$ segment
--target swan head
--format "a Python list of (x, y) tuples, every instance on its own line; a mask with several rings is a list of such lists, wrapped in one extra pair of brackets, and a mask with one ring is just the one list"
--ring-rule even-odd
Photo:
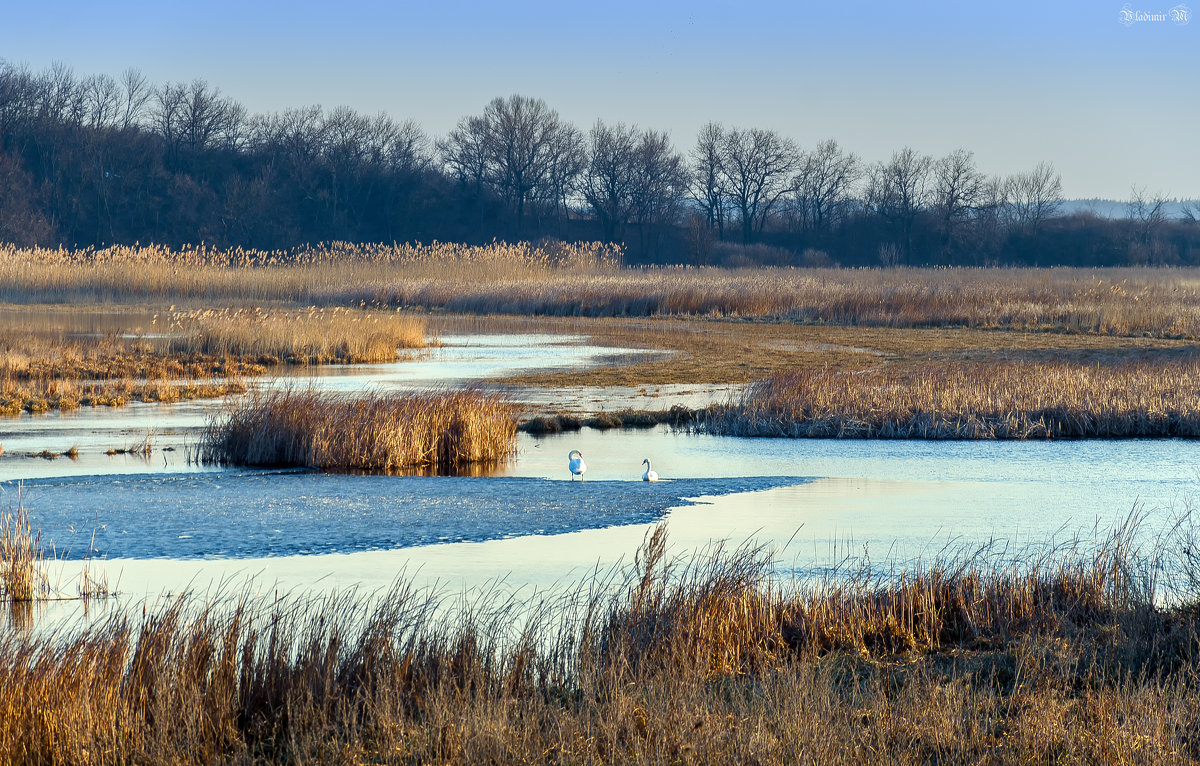
[(650, 462), (649, 458), (644, 458), (642, 462), (642, 464), (649, 466)]

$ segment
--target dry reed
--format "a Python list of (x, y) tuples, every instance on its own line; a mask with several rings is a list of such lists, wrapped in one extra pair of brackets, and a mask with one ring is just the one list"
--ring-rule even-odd
[(516, 419), (514, 409), (500, 396), (475, 389), (402, 395), (343, 395), (285, 388), (264, 392), (254, 391), (208, 423), (203, 439), (202, 455), (204, 460), (241, 465), (300, 466), (322, 469), (389, 471), (423, 467), (442, 472), (456, 472), (474, 464), (491, 464), (510, 456), (515, 446)]
[(380, 363), (397, 361), (401, 349), (420, 348), (426, 346), (424, 321), (416, 318), (384, 313), (342, 309), (268, 310), (259, 307), (251, 309), (200, 310), (172, 312), (167, 319), (168, 334), (167, 351), (177, 354), (201, 354), (230, 359), (250, 358), (262, 363), (272, 364), (280, 360), (293, 364)]
[(714, 549), (690, 559), (671, 559), (661, 528), (650, 536), (631, 568), (584, 583), (560, 597), (522, 600), (498, 591), (454, 603), (403, 583), (376, 599), (347, 595), (305, 600), (239, 597), (220, 604), (182, 597), (137, 615), (119, 610), (69, 636), (0, 632), (0, 759), (7, 763), (236, 763), (355, 762), (390, 763), (862, 762), (1188, 761), (1200, 756), (1194, 708), (1200, 700), (1195, 609), (1155, 605), (1144, 580), (1131, 576), (1143, 561), (1127, 526), (1089, 546), (1078, 543), (1013, 558), (990, 548), (885, 577), (859, 566), (810, 583), (780, 580), (762, 548)]
[(219, 251), (201, 246), (175, 251), (160, 247), (124, 247), (77, 251), (0, 247), (0, 299), (24, 303), (76, 301), (137, 302), (185, 299), (254, 301), (281, 300), (315, 304), (417, 306), (463, 312), (602, 316), (707, 315), (778, 318), (803, 322), (903, 327), (954, 326), (1200, 338), (1200, 273), (1193, 269), (928, 269), (906, 268), (881, 270), (664, 268), (620, 269), (621, 250), (597, 243), (563, 244), (494, 243), (481, 247), (435, 243), (431, 246), (335, 245), (284, 252)]
[(10, 378), (0, 377), (0, 415), (15, 416), (25, 412), (36, 414), (57, 410), (68, 411), (84, 406), (121, 407), (132, 401), (170, 403), (187, 400), (217, 398), (245, 392), (246, 385), (238, 380), (211, 382), (158, 380), (137, 382), (131, 379), (98, 381), (87, 383), (76, 383), (68, 380), (42, 379), (15, 381)]
[(46, 577), (40, 531), (33, 531), (28, 510), (22, 502), (22, 489), (18, 484), (16, 509), (9, 505), (7, 510), (0, 514), (0, 598), (15, 602), (28, 602), (44, 596), (49, 590), (49, 581)]
[(863, 371), (801, 370), (776, 376), (751, 384), (738, 403), (711, 407), (704, 413), (704, 428), (712, 433), (748, 436), (962, 439), (1009, 439), (1175, 437), (1200, 437), (1200, 361), (1105, 365), (1084, 365), (1061, 362), (1019, 362), (995, 361), (900, 367), (887, 366)]

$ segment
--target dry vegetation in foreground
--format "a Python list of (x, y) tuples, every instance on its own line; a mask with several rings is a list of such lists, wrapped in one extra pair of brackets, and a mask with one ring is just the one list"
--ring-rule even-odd
[(647, 541), (633, 566), (559, 597), (522, 600), (499, 593), (453, 602), (402, 583), (382, 598), (351, 596), (293, 600), (242, 598), (220, 604), (183, 597), (137, 616), (120, 610), (70, 636), (8, 631), (0, 635), (1, 760), (13, 764), (118, 762), (167, 763), (858, 763), (1192, 762), (1200, 756), (1197, 610), (1190, 604), (1165, 607), (1150, 599), (1153, 564), (1133, 547), (1128, 527), (1091, 547), (1076, 544), (1011, 559), (990, 548), (876, 577), (867, 567), (842, 571), (817, 582), (782, 581), (761, 549), (712, 550), (688, 560), (669, 559), (661, 527)]
[(851, 372), (835, 370), (803, 370), (779, 375), (751, 384), (737, 404), (710, 407), (704, 414), (704, 428), (710, 433), (751, 436), (983, 439), (1170, 437), (1200, 437), (1200, 361), (1105, 365), (1085, 365), (1057, 362), (991, 362), (909, 368), (880, 368)]
[(408, 395), (380, 394), (344, 395), (286, 388), (261, 392), (255, 390), (209, 422), (204, 433), (200, 456), (206, 461), (240, 465), (269, 466), (301, 466), (321, 469), (387, 471), (421, 468), (447, 473), (458, 472), (476, 464), (493, 464), (510, 456), (515, 448), (516, 412), (501, 396), (473, 389)]
[(83, 567), (73, 595), (64, 594), (53, 581), (47, 566), (57, 560), (57, 554), (51, 542), (49, 558), (42, 540), (41, 532), (33, 529), (28, 508), (24, 505), (22, 485), (18, 482), (16, 508), (10, 504), (0, 515), (0, 603), (6, 602), (11, 609), (12, 622), (19, 626), (28, 626), (32, 618), (31, 607), (33, 602), (51, 599), (58, 600), (81, 599), (85, 604), (94, 598), (104, 598), (114, 594), (105, 575), (95, 576), (87, 565)]
[(73, 251), (0, 247), (0, 300), (19, 302), (161, 302), (168, 300), (287, 301), (323, 305), (413, 306), (465, 313), (588, 316), (723, 316), (783, 319), (794, 322), (897, 327), (969, 327), (1200, 338), (1200, 271), (1142, 268), (1104, 269), (933, 269), (901, 268), (884, 270), (663, 268), (620, 269), (621, 250), (597, 243), (494, 244), (478, 247), (434, 243), (430, 246), (337, 244), (288, 252), (216, 251), (202, 246), (175, 251), (157, 247)]

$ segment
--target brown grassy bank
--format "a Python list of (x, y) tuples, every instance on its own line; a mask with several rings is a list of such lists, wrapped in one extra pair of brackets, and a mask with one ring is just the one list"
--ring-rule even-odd
[(207, 425), (201, 450), (205, 460), (241, 465), (300, 466), (324, 469), (350, 469), (384, 471), (421, 468), (453, 473), (474, 464), (491, 464), (510, 456), (515, 446), (516, 416), (512, 408), (498, 395), (472, 390), (402, 395), (370, 394), (353, 396), (322, 393), (310, 390), (281, 389), (264, 392), (253, 391)]
[(589, 582), (559, 599), (522, 602), (499, 596), (452, 604), (402, 584), (381, 600), (331, 597), (321, 601), (243, 599), (224, 606), (183, 598), (151, 611), (142, 619), (120, 612), (72, 637), (0, 633), (1, 760), (11, 764), (128, 762), (145, 763), (860, 763), (1190, 762), (1200, 756), (1195, 707), (1200, 701), (1196, 610), (1154, 605), (1138, 573), (1144, 561), (1120, 533), (1094, 548), (1059, 548), (1013, 562), (979, 553), (877, 578), (861, 570), (809, 584), (778, 581), (760, 550), (714, 551), (687, 561), (671, 561), (658, 533), (641, 550), (636, 565), (610, 582)]
[(246, 385), (237, 379), (218, 382), (157, 380), (153, 381), (116, 380), (87, 383), (42, 379), (15, 381), (10, 378), (0, 378), (0, 415), (15, 416), (25, 412), (36, 414), (56, 410), (69, 411), (84, 406), (98, 406), (121, 407), (132, 401), (170, 403), (187, 400), (217, 398), (246, 391)]
[(905, 367), (882, 367), (860, 371), (800, 370), (774, 376), (751, 385), (739, 403), (708, 408), (703, 427), (712, 433), (746, 436), (978, 439), (1105, 438), (1140, 437), (1200, 437), (1200, 363), (1194, 360), (1098, 365), (1084, 365), (1061, 362), (1017, 362), (999, 361)]
[(0, 248), (0, 300), (19, 302), (59, 302), (272, 301), (346, 305), (413, 306), (458, 312), (582, 316), (724, 316), (769, 318), (808, 323), (900, 327), (953, 326), (1200, 338), (1200, 271), (1144, 268), (1104, 269), (890, 269), (884, 270), (676, 268), (620, 269), (620, 250), (595, 243), (530, 245), (498, 243), (480, 247), (436, 244), (428, 246), (355, 246), (342, 244), (287, 252), (217, 251), (200, 247), (175, 251), (154, 247), (78, 251)]
[(94, 308), (77, 310), (68, 316), (49, 311), (0, 310), (0, 376), (16, 379), (48, 378), (73, 380), (169, 377), (201, 377), (263, 374), (268, 366), (283, 363), (305, 364), (395, 362), (402, 350), (426, 346), (424, 320), (392, 313), (334, 308), (285, 309), (256, 307), (244, 309), (213, 309), (149, 312), (145, 310), (124, 312)]
[(404, 350), (426, 346), (424, 321), (416, 317), (356, 309), (289, 309), (269, 308), (148, 311), (144, 310), (80, 309), (67, 314), (42, 307), (30, 310), (0, 309), (0, 414), (72, 409), (84, 405), (120, 406), (129, 401), (171, 402), (185, 399), (217, 397), (246, 390), (239, 378), (262, 375), (281, 364), (335, 364), (396, 362)]

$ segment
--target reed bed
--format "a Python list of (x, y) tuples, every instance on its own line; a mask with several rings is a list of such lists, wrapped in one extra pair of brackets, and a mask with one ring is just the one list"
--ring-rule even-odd
[(862, 371), (800, 370), (771, 377), (750, 385), (737, 403), (707, 408), (702, 427), (711, 433), (745, 436), (959, 439), (1046, 439), (1065, 438), (1200, 437), (1200, 361), (1180, 361), (1087, 365), (1058, 362), (989, 361), (901, 367), (885, 366)]
[(819, 269), (621, 268), (621, 249), (598, 243), (495, 243), (480, 247), (435, 243), (431, 245), (334, 245), (275, 252), (212, 249), (203, 246), (173, 250), (160, 247), (117, 247), (100, 250), (24, 249), (0, 245), (0, 299), (23, 303), (43, 301), (153, 302), (167, 300), (293, 301), (303, 304), (394, 307), (413, 306), (462, 312), (590, 316), (723, 316), (785, 319), (798, 322), (903, 327), (965, 327), (1200, 338), (1200, 271), (1190, 269), (1120, 268), (1109, 269), (1015, 268), (843, 270)]
[(11, 415), (73, 409), (85, 405), (121, 406), (130, 401), (172, 402), (187, 399), (219, 397), (246, 391), (241, 378), (263, 375), (280, 364), (390, 363), (399, 360), (405, 350), (426, 347), (425, 320), (393, 313), (335, 307), (299, 309), (264, 308), (172, 310), (161, 312), (83, 310), (67, 316), (45, 309), (31, 313), (5, 311), (0, 318), (0, 414)]
[(340, 308), (279, 309), (259, 306), (239, 309), (202, 309), (188, 310), (108, 312), (97, 309), (78, 311), (66, 318), (46, 311), (28, 317), (6, 311), (0, 326), (0, 377), (14, 378), (98, 379), (259, 375), (275, 364), (375, 363), (396, 361), (404, 350), (425, 347), (425, 320), (395, 313)]
[(116, 610), (73, 635), (0, 632), (0, 759), (7, 763), (539, 763), (1152, 762), (1181, 763), (1200, 757), (1194, 706), (1200, 701), (1196, 610), (1187, 605), (1165, 607), (1148, 598), (1141, 551), (1120, 531), (1093, 544), (1049, 548), (1016, 561), (989, 548), (884, 577), (861, 566), (812, 582), (781, 580), (763, 549), (718, 547), (690, 559), (670, 558), (661, 529), (648, 539), (633, 565), (551, 597), (517, 597), (499, 590), (456, 601), (402, 582), (385, 595), (278, 599), (242, 596), (218, 603), (185, 596), (145, 610)]
[(301, 310), (267, 310), (258, 307), (250, 309), (209, 309), (173, 312), (168, 317), (168, 352), (178, 354), (200, 354), (222, 358), (251, 359), (270, 364), (280, 361), (295, 364), (341, 364), (394, 362), (399, 358), (401, 349), (424, 348), (426, 344), (424, 319), (393, 314), (343, 309), (339, 307)]
[(617, 268), (622, 258), (621, 248), (601, 243), (492, 243), (481, 247), (436, 242), (429, 245), (362, 245), (339, 243), (283, 251), (219, 250), (202, 245), (175, 250), (159, 246), (75, 250), (35, 248), (22, 249), (0, 243), (0, 299), (16, 302), (152, 302), (167, 299), (270, 301), (277, 300), (311, 303), (330, 289), (390, 281), (398, 276), (472, 279), (485, 282), (517, 273), (527, 278), (569, 270), (586, 272)]
[(68, 411), (84, 406), (122, 407), (132, 401), (170, 403), (188, 400), (217, 398), (246, 392), (246, 386), (241, 380), (207, 381), (162, 379), (146, 381), (130, 379), (97, 381), (82, 383), (65, 380), (39, 378), (31, 380), (15, 380), (0, 374), (0, 416), (16, 416), (24, 413), (39, 414), (55, 410)]
[(515, 448), (516, 420), (515, 411), (502, 396), (474, 389), (401, 395), (378, 394), (345, 395), (286, 388), (252, 392), (209, 422), (203, 435), (202, 458), (207, 461), (241, 465), (270, 466), (297, 466), (333, 470), (394, 471), (421, 468), (442, 472), (458, 472), (478, 464), (493, 464), (510, 456)]

